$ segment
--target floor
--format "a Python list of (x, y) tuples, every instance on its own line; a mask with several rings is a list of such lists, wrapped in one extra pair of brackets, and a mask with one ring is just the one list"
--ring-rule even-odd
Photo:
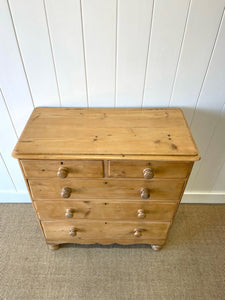
[(33, 211), (31, 204), (0, 204), (0, 227), (1, 231), (0, 248), (0, 299), (7, 300), (49, 300), (65, 300), (90, 300), (94, 299), (103, 300), (137, 300), (184, 299), (225, 300), (225, 205), (197, 205), (185, 204), (181, 205), (170, 233), (167, 245), (159, 252), (153, 252), (148, 245), (136, 246), (121, 246), (117, 245), (107, 246), (94, 245), (90, 246), (66, 245), (56, 251), (50, 251), (45, 244)]

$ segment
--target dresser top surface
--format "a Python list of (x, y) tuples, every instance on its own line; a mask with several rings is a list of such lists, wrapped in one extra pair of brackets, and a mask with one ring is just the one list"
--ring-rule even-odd
[(199, 153), (183, 114), (182, 110), (174, 108), (164, 109), (155, 109), (101, 108), (69, 108), (37, 107), (32, 113), (13, 151), (13, 156), (17, 158), (44, 158), (67, 159), (80, 158), (95, 159), (99, 158), (106, 159), (146, 159), (169, 160), (181, 160), (194, 161), (200, 159)]

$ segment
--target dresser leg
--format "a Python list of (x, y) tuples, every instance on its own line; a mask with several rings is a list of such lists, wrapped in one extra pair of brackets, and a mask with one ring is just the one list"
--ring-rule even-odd
[(59, 247), (59, 244), (49, 244), (48, 246), (50, 250), (55, 250), (59, 249), (60, 245)]
[(157, 251), (161, 250), (163, 246), (164, 245), (151, 245), (152, 250)]

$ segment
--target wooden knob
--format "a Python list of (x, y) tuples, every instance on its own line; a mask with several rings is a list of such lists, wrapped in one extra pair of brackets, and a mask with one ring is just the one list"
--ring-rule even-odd
[(134, 235), (135, 237), (139, 237), (142, 236), (142, 229), (134, 229)]
[(141, 198), (146, 199), (148, 199), (150, 197), (150, 193), (148, 188), (142, 188), (141, 191)]
[(138, 218), (142, 219), (146, 217), (146, 215), (143, 209), (139, 209), (137, 212), (138, 214)]
[(64, 187), (62, 190), (61, 195), (63, 198), (69, 198), (71, 194), (72, 190), (72, 189), (68, 187)]
[(77, 229), (75, 227), (71, 227), (69, 231), (69, 235), (72, 237), (76, 236), (77, 234)]
[(68, 174), (68, 169), (64, 167), (60, 167), (58, 170), (57, 175), (59, 178), (66, 178)]
[(143, 170), (144, 178), (147, 179), (152, 179), (154, 177), (154, 173), (152, 169), (150, 168), (146, 168)]
[(73, 216), (74, 210), (70, 208), (68, 209), (66, 209), (65, 216), (68, 218), (72, 218)]

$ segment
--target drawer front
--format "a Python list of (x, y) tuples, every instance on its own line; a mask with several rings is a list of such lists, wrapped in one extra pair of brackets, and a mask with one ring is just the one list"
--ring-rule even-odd
[(47, 242), (52, 242), (59, 241), (62, 243), (76, 243), (77, 241), (88, 240), (113, 240), (115, 239), (118, 243), (123, 240), (129, 240), (133, 242), (140, 242), (141, 240), (156, 239), (166, 239), (168, 231), (170, 226), (170, 222), (147, 222), (145, 223), (141, 222), (113, 221), (77, 220), (70, 221), (43, 221), (42, 223)]
[(138, 221), (139, 220), (143, 222), (147, 221), (164, 220), (171, 220), (178, 205), (176, 201), (167, 201), (159, 202), (141, 201), (137, 202), (127, 201), (107, 201), (109, 202), (95, 200), (91, 201), (75, 201), (67, 200), (63, 201), (59, 200), (58, 202), (45, 200), (47, 201), (34, 201), (34, 205), (36, 209), (38, 215), (41, 220), (51, 220), (86, 219), (130, 220)]
[(112, 178), (144, 178), (148, 179), (155, 178), (185, 178), (188, 174), (190, 163), (186, 162), (174, 162), (146, 161), (110, 161), (108, 169), (108, 176)]
[(70, 199), (106, 199), (115, 198), (119, 199), (124, 198), (128, 200), (140, 200), (144, 199), (163, 200), (169, 199), (170, 200), (178, 200), (183, 189), (184, 181), (180, 179), (168, 180), (154, 180), (150, 181), (146, 180), (101, 180), (103, 179), (96, 180), (92, 179), (86, 180), (76, 179), (54, 180), (47, 180), (30, 179), (29, 183), (32, 195), (34, 200), (55, 199), (61, 199), (65, 198)]
[(69, 178), (74, 178), (78, 177), (91, 178), (103, 177), (103, 161), (95, 161), (73, 160), (20, 160), (23, 167), (25, 176), (28, 178), (58, 178), (62, 179)]

